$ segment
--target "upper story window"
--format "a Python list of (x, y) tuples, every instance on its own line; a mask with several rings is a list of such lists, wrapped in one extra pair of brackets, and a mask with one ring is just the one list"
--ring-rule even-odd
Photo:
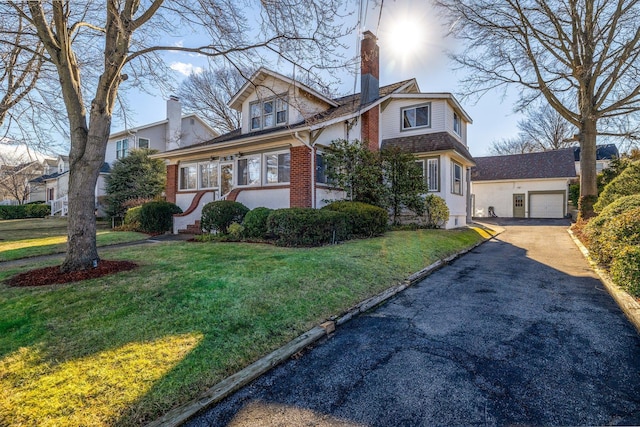
[(452, 194), (463, 195), (462, 184), (462, 166), (456, 162), (452, 162)]
[(453, 121), (453, 129), (456, 134), (461, 135), (461, 122), (460, 118), (457, 113), (454, 112)]
[(402, 130), (406, 130), (411, 129), (431, 126), (431, 122), (430, 118), (431, 112), (431, 103), (401, 109), (402, 123)]
[(258, 130), (286, 124), (288, 119), (288, 105), (284, 97), (276, 97), (262, 101), (252, 102), (250, 105), (250, 130)]
[(125, 158), (128, 154), (128, 139), (127, 138), (120, 140), (116, 141), (116, 159)]
[(148, 138), (138, 138), (138, 148), (142, 149), (146, 149), (150, 148), (150, 143)]

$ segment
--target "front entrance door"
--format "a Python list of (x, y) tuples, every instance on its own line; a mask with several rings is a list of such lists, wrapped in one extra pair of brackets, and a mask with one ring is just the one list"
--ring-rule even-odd
[(523, 194), (513, 194), (513, 217), (518, 218), (524, 218), (525, 216), (525, 195)]
[(220, 163), (220, 177), (221, 185), (220, 183), (221, 196), (227, 195), (233, 188), (233, 163)]

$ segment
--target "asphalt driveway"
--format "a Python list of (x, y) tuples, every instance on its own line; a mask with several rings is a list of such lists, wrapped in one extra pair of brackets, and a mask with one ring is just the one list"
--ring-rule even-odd
[(189, 422), (188, 426), (343, 426), (526, 425), (640, 425), (640, 338), (601, 284), (567, 234), (565, 221), (519, 221), (504, 224), (506, 231), (378, 308), (340, 327), (337, 333), (300, 357), (287, 362)]

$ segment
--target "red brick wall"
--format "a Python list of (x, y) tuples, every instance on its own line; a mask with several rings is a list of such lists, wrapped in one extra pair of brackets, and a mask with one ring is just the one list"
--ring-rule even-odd
[(290, 172), (290, 207), (312, 207), (311, 188), (312, 180), (311, 161), (311, 150), (305, 146), (298, 147), (291, 147), (290, 152), (291, 157), (290, 162), (291, 167)]
[(377, 79), (379, 79), (379, 49), (375, 35), (369, 31), (367, 31), (363, 34), (363, 38), (361, 44), (361, 75), (371, 74), (373, 76)]
[(375, 106), (362, 115), (361, 139), (367, 143), (370, 150), (375, 152), (379, 150), (379, 106)]
[(176, 203), (176, 197), (178, 186), (178, 165), (167, 165), (166, 176), (166, 188), (165, 193), (167, 202)]

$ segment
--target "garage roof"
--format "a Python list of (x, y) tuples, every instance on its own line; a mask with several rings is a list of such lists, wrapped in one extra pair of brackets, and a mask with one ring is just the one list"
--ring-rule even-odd
[(542, 152), (510, 155), (483, 157), (475, 157), (476, 167), (472, 168), (471, 181), (484, 181), (526, 179), (561, 178), (576, 178), (574, 158), (574, 152), (572, 148)]

